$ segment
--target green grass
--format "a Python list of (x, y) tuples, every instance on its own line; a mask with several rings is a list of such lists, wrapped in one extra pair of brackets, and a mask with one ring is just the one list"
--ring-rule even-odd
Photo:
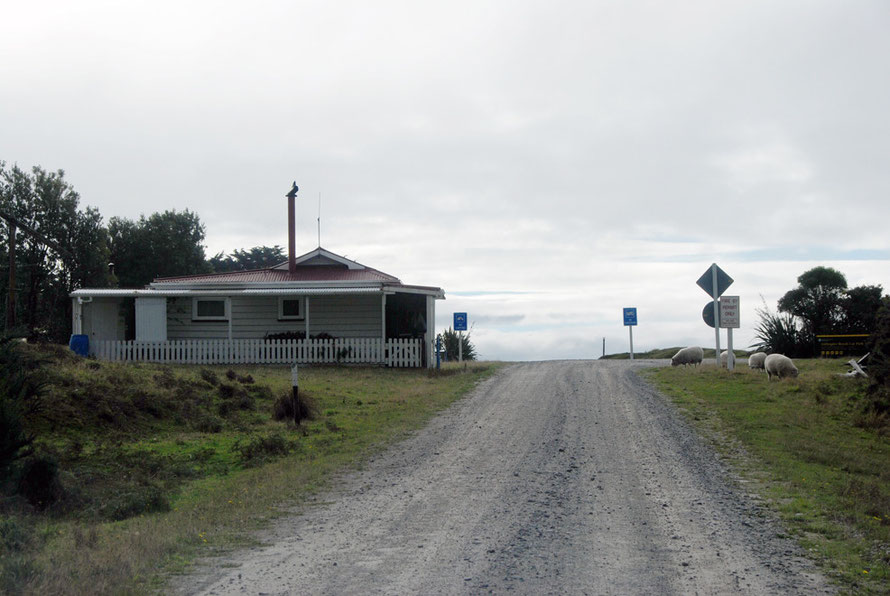
[(300, 425), (272, 420), (273, 405), (280, 396), (290, 394), (290, 370), (285, 367), (234, 367), (227, 379), (228, 368), (99, 363), (58, 353), (47, 373), (42, 412), (28, 421), (37, 438), (38, 453), (59, 463), (63, 497), (44, 511), (36, 511), (15, 493), (12, 481), (5, 482), (0, 509), (0, 593), (139, 593), (162, 589), (165, 576), (188, 567), (196, 558), (249, 543), (249, 534), (326, 484), (334, 472), (359, 465), (367, 455), (421, 427), (434, 414), (454, 402), (499, 367), (493, 364), (470, 364), (466, 371), (447, 366), (440, 372), (373, 368), (305, 367), (300, 370), (300, 393), (314, 402), (315, 418)]
[(740, 365), (732, 373), (706, 365), (697, 369), (669, 368), (650, 369), (643, 373), (672, 398), (767, 499), (782, 518), (790, 532), (826, 571), (852, 593), (890, 593), (890, 424), (864, 412), (865, 381), (837, 376), (847, 369), (842, 362), (830, 360), (798, 360), (799, 378), (768, 382), (765, 374)]

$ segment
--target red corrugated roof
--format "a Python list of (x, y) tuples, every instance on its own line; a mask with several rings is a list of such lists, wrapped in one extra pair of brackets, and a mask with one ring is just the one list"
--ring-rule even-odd
[(376, 282), (401, 284), (400, 279), (368, 267), (361, 269), (349, 269), (339, 266), (331, 266), (311, 265), (309, 266), (297, 266), (295, 274), (291, 275), (287, 270), (267, 269), (175, 277), (159, 278), (155, 279), (153, 283), (174, 284), (233, 284), (256, 283), (319, 282)]

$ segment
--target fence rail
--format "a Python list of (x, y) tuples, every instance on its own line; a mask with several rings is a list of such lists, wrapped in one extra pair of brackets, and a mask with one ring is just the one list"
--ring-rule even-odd
[(90, 343), (90, 354), (99, 359), (110, 361), (137, 361), (190, 364), (328, 364), (332, 363), (355, 364), (384, 364), (391, 367), (420, 367), (422, 363), (422, 339), (388, 339), (384, 342), (381, 338), (338, 338), (333, 339), (281, 340), (247, 339), (225, 340), (116, 341), (96, 341)]

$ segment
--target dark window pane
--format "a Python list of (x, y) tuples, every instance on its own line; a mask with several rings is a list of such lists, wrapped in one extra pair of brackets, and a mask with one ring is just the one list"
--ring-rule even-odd
[(300, 317), (300, 299), (287, 299), (282, 301), (282, 317)]
[(197, 316), (202, 317), (225, 318), (225, 300), (197, 300)]

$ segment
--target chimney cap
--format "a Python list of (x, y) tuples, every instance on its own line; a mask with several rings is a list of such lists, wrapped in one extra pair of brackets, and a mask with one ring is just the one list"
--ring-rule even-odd
[(299, 190), (294, 180), (292, 188), (285, 196), (288, 198), (295, 198), (296, 194)]

